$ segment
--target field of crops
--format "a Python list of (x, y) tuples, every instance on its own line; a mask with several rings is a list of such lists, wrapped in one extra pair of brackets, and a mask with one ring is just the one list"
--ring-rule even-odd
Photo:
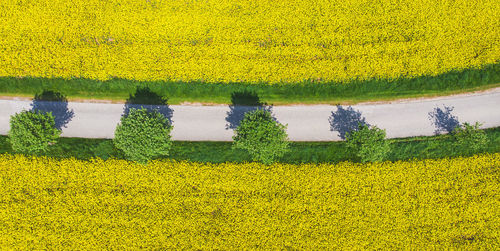
[(207, 249), (303, 249), (308, 250), (344, 248), (419, 249), (481, 249), (492, 250), (500, 246), (499, 198), (500, 190), (499, 181), (500, 154), (486, 154), (468, 158), (363, 164), (345, 162), (337, 164), (303, 165), (275, 164), (268, 167), (257, 163), (237, 164), (205, 164), (190, 162), (152, 162), (147, 167), (120, 160), (94, 160), (89, 162), (70, 159), (55, 160), (47, 158), (18, 156), (3, 154), (0, 158), (0, 244), (1, 248), (28, 249), (136, 249), (140, 248)]
[(352, 79), (409, 77), (441, 74), (453, 69), (474, 68), (500, 61), (500, 0), (380, 0), (322, 0), (318, 1), (296, 0), (280, 1), (258, 0), (145, 0), (141, 1), (103, 0), (1, 0), (0, 8), (0, 76), (71, 77), (106, 80), (112, 77), (141, 80), (167, 80), (215, 82), (281, 82), (292, 83), (304, 81), (344, 81)]

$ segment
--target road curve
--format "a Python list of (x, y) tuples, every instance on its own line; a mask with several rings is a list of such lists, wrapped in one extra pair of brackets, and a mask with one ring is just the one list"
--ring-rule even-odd
[[(427, 136), (439, 133), (446, 133), (459, 123), (479, 121), (483, 124), (482, 128), (496, 127), (500, 126), (500, 87), (488, 92), (427, 99), (400, 101), (381, 104), (364, 104), (349, 106), (315, 105), (301, 105), (264, 107), (272, 112), (273, 116), (281, 123), (288, 125), (287, 130), (290, 140), (295, 141), (329, 141), (342, 140), (346, 132), (356, 127), (359, 122), (377, 126), (386, 130), (388, 138), (393, 138), (417, 136)], [(124, 112), (130, 106), (122, 104), (114, 104), (71, 102), (67, 103), (55, 102), (11, 100), (0, 100), (0, 134), (6, 135), (9, 129), (9, 122), (10, 116), (25, 109), (35, 109), (52, 111), (56, 118), (56, 123), (62, 130), (62, 137), (109, 138), (114, 137), (114, 130)], [(234, 129), (245, 112), (258, 107), (253, 107), (218, 105), (214, 106), (180, 105), (155, 107), (172, 120), (174, 127), (171, 133), (173, 140), (200, 141), (231, 141)]]

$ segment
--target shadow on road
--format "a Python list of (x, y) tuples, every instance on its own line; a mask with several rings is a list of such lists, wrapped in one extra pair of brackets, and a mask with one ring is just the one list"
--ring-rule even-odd
[(132, 95), (131, 93), (125, 103), (123, 116), (127, 116), (131, 108), (138, 109), (145, 108), (146, 110), (151, 111), (155, 110), (166, 117), (171, 125), (172, 123), (173, 110), (168, 105), (168, 98), (165, 98), (152, 91), (151, 91), (149, 87), (137, 87), (136, 92)]
[(460, 124), (457, 117), (451, 114), (454, 108), (455, 107), (451, 107), (445, 106), (443, 105), (444, 110), (439, 107), (435, 107), (433, 111), (428, 113), (429, 119), (430, 121), (435, 127), (436, 128), (434, 132), (436, 135), (444, 132), (445, 133), (450, 133), (458, 126), (460, 126)]
[[(227, 114), (226, 119), (226, 130), (235, 129), (239, 126), (241, 121), (244, 117), (245, 113), (256, 110), (260, 109), (268, 111), (272, 113), (272, 106), (270, 106), (265, 103), (261, 102), (259, 97), (255, 92), (243, 91), (238, 91), (231, 94), (231, 105), (229, 105), (230, 110)], [(273, 119), (277, 121), (275, 117), (273, 115)]]
[(32, 102), (31, 106), (33, 111), (51, 112), (55, 119), (55, 127), (60, 130), (68, 124), (74, 116), (74, 111), (68, 109), (68, 102), (65, 96), (58, 92), (48, 90), (44, 90), (41, 94), (36, 94)]
[(334, 113), (333, 110), (329, 119), (330, 127), (330, 131), (334, 131), (338, 132), (338, 136), (342, 139), (345, 139), (347, 133), (358, 129), (358, 124), (366, 125), (370, 125), (366, 122), (364, 117), (362, 117), (361, 112), (355, 110), (350, 106), (346, 108), (340, 105), (337, 105), (337, 109)]

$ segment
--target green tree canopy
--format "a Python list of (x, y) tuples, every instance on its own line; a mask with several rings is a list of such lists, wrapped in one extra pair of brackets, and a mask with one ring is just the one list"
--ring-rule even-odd
[(466, 122), (464, 124), (455, 128), (453, 132), (453, 135), (456, 141), (457, 146), (465, 150), (469, 154), (477, 152), (485, 148), (488, 143), (488, 138), (484, 131), (479, 129), (482, 124), (478, 122), (472, 125)]
[(14, 151), (27, 154), (39, 154), (47, 151), (50, 144), (55, 144), (61, 132), (61, 131), (56, 128), (54, 116), (49, 111), (48, 113), (39, 111), (23, 111), (12, 116), (11, 115), (10, 124), (10, 131), (8, 132), (9, 140)]
[(347, 146), (355, 152), (362, 162), (375, 161), (382, 161), (383, 159), (390, 150), (389, 142), (385, 141), (386, 134), (385, 130), (380, 129), (375, 126), (371, 127), (371, 128), (367, 125), (358, 124), (358, 130), (351, 131), (346, 134), (346, 142)]
[(247, 112), (240, 124), (235, 130), (235, 136), (233, 136), (234, 143), (232, 148), (244, 149), (248, 151), (254, 161), (261, 161), (262, 163), (269, 164), (281, 157), (288, 151), (289, 142), (288, 141), (288, 136), (286, 132), (286, 126), (279, 123), (273, 118), (270, 112), (259, 108), (258, 110)]
[(120, 124), (116, 127), (115, 134), (113, 141), (116, 147), (124, 152), (125, 156), (129, 159), (141, 163), (146, 163), (153, 158), (164, 155), (168, 155), (172, 143), (170, 133), (173, 127), (169, 123), (167, 118), (155, 110), (149, 112), (146, 108), (138, 109), (131, 108), (126, 116), (122, 116)]

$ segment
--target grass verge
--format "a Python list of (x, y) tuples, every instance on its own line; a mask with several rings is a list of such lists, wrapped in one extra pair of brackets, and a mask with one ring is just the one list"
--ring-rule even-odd
[(213, 104), (230, 104), (232, 94), (240, 92), (253, 93), (259, 97), (262, 102), (275, 105), (294, 104), (300, 103), (305, 104), (352, 104), (361, 102), (391, 100), (405, 98), (440, 96), (487, 89), (500, 86), (500, 62), (493, 64), (487, 65), (479, 69), (472, 69), (456, 70), (436, 76), (425, 76), (414, 78), (355, 80), (348, 83), (339, 83), (335, 82), (323, 83), (306, 82), (292, 84), (288, 83), (270, 85), (263, 83), (231, 83), (227, 84), (217, 83), (187, 82), (157, 81), (151, 82), (120, 79), (114, 79), (107, 81), (100, 81), (85, 79), (68, 79), (26, 78), (4, 77), (0, 78), (0, 95), (32, 97), (46, 90), (57, 91), (68, 97), (69, 100), (82, 99), (99, 99), (123, 102), (140, 87), (147, 87), (158, 95), (168, 98), (168, 104), (179, 104), (185, 102)]
[[(466, 156), (466, 150), (458, 148), (449, 134), (427, 137), (418, 137), (395, 139), (388, 139), (391, 144), (391, 150), (385, 160), (395, 161), (400, 160), (436, 158)], [(213, 163), (234, 162), (239, 163), (251, 161), (249, 154), (242, 150), (232, 150), (232, 142), (198, 142), (174, 141), (168, 158), (176, 160), (184, 160), (198, 162), (208, 162)], [(345, 146), (345, 142), (291, 142), (290, 151), (278, 162), (291, 164), (310, 163), (334, 163), (349, 160), (356, 161), (356, 157)], [(50, 157), (63, 158), (74, 157), (78, 159), (87, 160), (93, 157), (123, 159), (124, 155), (113, 146), (112, 140), (106, 139), (60, 138), (57, 144), (53, 145), (45, 155)], [(485, 129), (489, 142), (483, 152), (494, 153), (500, 152), (500, 128)], [(0, 136), (0, 153), (12, 153), (11, 149), (6, 136)]]

